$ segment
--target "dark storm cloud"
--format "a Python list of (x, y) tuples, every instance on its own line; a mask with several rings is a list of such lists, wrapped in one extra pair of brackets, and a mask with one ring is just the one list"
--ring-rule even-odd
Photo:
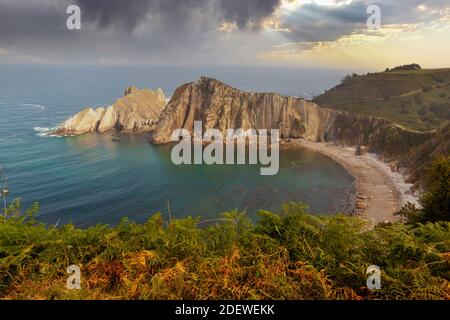
[[(183, 54), (189, 51), (196, 50), (205, 42), (216, 39), (217, 31), (222, 22), (236, 23), (240, 30), (257, 30), (263, 19), (271, 15), (279, 4), (281, 0), (105, 0), (0, 0), (0, 47), (9, 51), (29, 55), (45, 56), (50, 58), (61, 57), (73, 58), (100, 54), (122, 56), (128, 55), (134, 58), (141, 56)], [(66, 7), (76, 3), (81, 9), (82, 31), (71, 31), (66, 28)]]
[(93, 23), (100, 28), (106, 28), (114, 25), (127, 30), (132, 30), (146, 17), (151, 1), (147, 0), (133, 0), (129, 1), (117, 0), (76, 0), (75, 3), (80, 6), (83, 16), (83, 20)]
[(231, 22), (235, 22), (239, 28), (243, 29), (249, 26), (249, 23), (255, 23), (254, 28), (258, 28), (261, 21), (265, 18), (271, 15), (280, 4), (280, 0), (267, 0), (263, 1), (257, 0), (248, 0), (244, 1), (230, 0), (219, 0), (219, 6), (223, 17), (225, 21)]
[(224, 21), (235, 23), (242, 29), (260, 24), (263, 19), (271, 15), (279, 4), (281, 0), (133, 0), (127, 1), (119, 0), (0, 0), (0, 43), (10, 42), (21, 37), (28, 38), (32, 37), (58, 39), (62, 36), (67, 35), (65, 28), (66, 15), (65, 11), (68, 5), (75, 4), (80, 5), (82, 16), (82, 23), (90, 26), (90, 31), (97, 30), (113, 29), (120, 32), (133, 32), (139, 25), (147, 23), (151, 29), (152, 25), (157, 25), (158, 31), (162, 32), (161, 36), (168, 36), (171, 31), (184, 31), (189, 32), (189, 27), (199, 31), (195, 24), (202, 26), (205, 32), (209, 29), (215, 29)]
[(18, 40), (23, 39), (40, 41), (43, 38), (51, 38), (54, 34), (58, 38), (57, 34), (65, 27), (65, 22), (66, 16), (65, 14), (66, 6), (56, 7), (52, 2), (43, 0), (42, 2), (31, 1), (27, 3), (26, 1), (0, 0), (0, 45), (13, 44)]
[(280, 0), (133, 0), (129, 1), (117, 0), (76, 0), (77, 4), (81, 7), (82, 11), (89, 22), (93, 23), (100, 28), (106, 28), (111, 27), (120, 28), (127, 31), (131, 31), (150, 17), (157, 17), (159, 21), (172, 29), (177, 26), (183, 27), (183, 23), (187, 21), (192, 12), (197, 11), (212, 15), (217, 19), (216, 23), (223, 21), (234, 23), (241, 29), (257, 29), (262, 21), (273, 13), (280, 4)]

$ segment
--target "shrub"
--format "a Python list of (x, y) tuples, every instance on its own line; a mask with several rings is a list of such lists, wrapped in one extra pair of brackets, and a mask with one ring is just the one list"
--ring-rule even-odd
[(421, 203), (423, 207), (422, 211), (424, 219), (427, 221), (437, 221), (441, 220), (446, 221), (450, 221), (450, 156), (441, 156), (434, 161), (431, 167), (427, 193), (421, 198)]
[(442, 118), (446, 119), (450, 119), (450, 104), (448, 103), (432, 103), (430, 106), (430, 110), (437, 115)]
[(417, 95), (414, 97), (415, 101), (418, 105), (423, 105), (424, 101), (423, 95), (419, 94), (420, 95)]
[(418, 114), (419, 112), (419, 115), (423, 117), (424, 116), (428, 113), (429, 109), (427, 106), (423, 105), (420, 108)]
[(423, 88), (423, 92), (425, 93), (429, 93), (428, 92), (432, 91), (433, 87), (434, 86), (426, 86)]
[(432, 164), (429, 173), (428, 192), (423, 195), (420, 200), (421, 208), (417, 208), (414, 204), (408, 203), (401, 209), (398, 215), (403, 216), (411, 222), (423, 222), (450, 221), (450, 156), (439, 156)]

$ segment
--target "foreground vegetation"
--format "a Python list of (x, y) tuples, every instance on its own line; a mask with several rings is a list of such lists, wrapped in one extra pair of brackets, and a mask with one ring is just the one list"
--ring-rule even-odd
[(408, 203), (402, 208), (398, 214), (411, 222), (424, 222), (428, 221), (432, 222), (441, 221), (450, 221), (450, 156), (438, 156), (432, 163), (426, 171), (428, 176), (427, 187), (427, 192), (422, 195), (419, 201), (421, 206), (420, 208), (416, 207), (414, 204)]
[[(193, 218), (165, 221), (161, 214), (154, 215), (143, 225), (124, 220), (117, 227), (97, 226), (84, 230), (68, 225), (57, 228), (36, 222), (33, 217), (38, 207), (22, 213), (16, 201), (0, 219), (0, 297), (4, 299), (450, 299), (450, 222), (407, 224), (400, 223), (380, 225), (371, 230), (360, 218), (345, 216), (322, 217), (310, 215), (303, 204), (286, 204), (279, 214), (261, 211), (259, 221), (253, 224), (244, 214), (237, 212), (226, 213), (220, 221), (206, 225)], [(82, 272), (82, 290), (66, 290), (66, 268), (72, 264), (80, 265)], [(371, 265), (378, 265), (381, 269), (382, 290), (371, 291), (366, 288), (366, 268)]]
[[(450, 155), (436, 158), (428, 170), (428, 192), (421, 197), (421, 209), (409, 204), (398, 213), (410, 223), (383, 224), (373, 227), (361, 218), (342, 215), (327, 217), (310, 215), (303, 204), (286, 204), (279, 213), (260, 211), (260, 219), (255, 223), (238, 211), (223, 214), (222, 218), (214, 222), (191, 218), (165, 220), (162, 214), (156, 214), (143, 224), (136, 224), (125, 219), (115, 227), (100, 225), (82, 230), (70, 224), (60, 227), (50, 226), (37, 222), (34, 217), (39, 209), (37, 205), (25, 212), (21, 212), (20, 201), (15, 201), (0, 217), (0, 298), (7, 299), (450, 299)], [(78, 265), (83, 273), (81, 290), (67, 290), (67, 266)], [(367, 288), (367, 267), (375, 265), (381, 268), (381, 289), (372, 291)]]

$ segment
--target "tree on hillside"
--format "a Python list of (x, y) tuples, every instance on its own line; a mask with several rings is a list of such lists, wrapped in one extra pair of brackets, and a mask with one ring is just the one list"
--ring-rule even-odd
[(445, 157), (441, 156), (434, 161), (431, 168), (430, 179), (428, 187), (428, 192), (421, 198), (420, 202), (423, 207), (422, 211), (423, 217), (426, 221), (438, 221), (442, 220), (446, 221), (450, 221), (450, 156)]
[(420, 70), (422, 69), (420, 65), (415, 63), (412, 64), (404, 65), (403, 65), (395, 67), (391, 69), (387, 68), (385, 71), (385, 72), (398, 71), (411, 71)]
[(398, 215), (402, 216), (413, 222), (425, 222), (429, 221), (433, 222), (440, 221), (450, 221), (450, 156), (441, 156), (436, 158), (432, 164), (429, 172), (428, 191), (420, 199), (421, 209), (418, 209), (414, 204), (408, 203), (402, 208)]
[(351, 83), (352, 80), (358, 77), (358, 74), (354, 73), (350, 74), (352, 75), (349, 74), (344, 77), (341, 81), (341, 84), (346, 84)]

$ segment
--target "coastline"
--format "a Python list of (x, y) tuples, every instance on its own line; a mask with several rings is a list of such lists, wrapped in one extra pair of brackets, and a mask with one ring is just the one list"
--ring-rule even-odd
[(344, 147), (329, 143), (312, 142), (301, 139), (302, 140), (292, 140), (286, 146), (298, 148), (305, 148), (322, 154), (329, 157), (343, 166), (345, 170), (355, 178), (354, 184), (356, 189), (356, 200), (354, 214), (365, 218), (376, 224), (387, 222), (392, 222), (399, 221), (400, 217), (394, 215), (407, 201), (417, 203), (417, 197), (409, 192), (411, 185), (406, 183), (404, 177), (399, 173), (392, 171), (388, 165), (380, 160), (374, 154), (365, 154), (361, 156), (357, 156), (354, 147)]

